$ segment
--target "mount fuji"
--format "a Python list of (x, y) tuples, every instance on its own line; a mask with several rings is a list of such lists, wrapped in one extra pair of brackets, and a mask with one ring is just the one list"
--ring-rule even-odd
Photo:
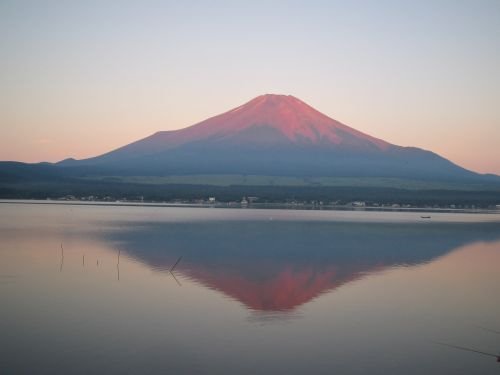
[(465, 169), (432, 152), (418, 148), (398, 146), (359, 131), (328, 117), (297, 98), (289, 95), (266, 94), (255, 98), (245, 104), (186, 128), (172, 131), (162, 131), (102, 155), (84, 160), (67, 159), (56, 164), (61, 167), (75, 167), (95, 173), (119, 175), (158, 176), (200, 174), (204, 175), (217, 174), (262, 175), (305, 177), (388, 177), (427, 180), (496, 180), (497, 176), (481, 175)]

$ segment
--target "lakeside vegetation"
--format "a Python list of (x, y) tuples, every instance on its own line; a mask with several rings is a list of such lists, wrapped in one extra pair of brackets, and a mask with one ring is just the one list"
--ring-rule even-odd
[(33, 165), (20, 163), (0, 162), (0, 199), (58, 199), (66, 197), (88, 200), (104, 200), (108, 201), (121, 200), (155, 202), (197, 202), (208, 201), (211, 196), (218, 202), (241, 202), (244, 197), (254, 197), (253, 201), (259, 203), (284, 203), (311, 204), (316, 203), (344, 205), (354, 202), (364, 202), (368, 205), (395, 205), (417, 207), (470, 207), (491, 208), (500, 204), (500, 183), (477, 181), (424, 180), (378, 177), (304, 177), (249, 175), (180, 175), (158, 176), (122, 176), (107, 174), (98, 175), (85, 170), (60, 168), (44, 164)]
[(375, 188), (391, 188), (413, 190), (447, 190), (468, 191), (475, 190), (480, 191), (485, 190), (490, 191), (499, 190), (499, 187), (494, 187), (490, 184), (471, 182), (466, 183), (460, 182), (429, 181), (398, 178), (376, 177), (303, 177), (281, 176), (247, 175), (223, 174), (212, 174), (210, 175), (181, 175), (159, 176), (86, 176), (81, 179), (88, 181), (118, 183), (156, 185), (199, 185), (227, 187), (232, 186), (270, 186), (293, 187), (352, 187)]
[(234, 185), (228, 186), (180, 184), (146, 184), (85, 180), (62, 180), (58, 181), (36, 181), (20, 183), (0, 183), (0, 199), (58, 199), (62, 197), (71, 196), (79, 199), (91, 197), (96, 200), (139, 200), (153, 202), (193, 202), (206, 201), (213, 196), (217, 202), (240, 202), (243, 197), (256, 197), (258, 203), (287, 203), (322, 202), (326, 204), (347, 204), (351, 202), (362, 201), (367, 204), (392, 205), (408, 205), (414, 207), (453, 207), (460, 208), (464, 207), (492, 208), (500, 203), (500, 190), (416, 190), (398, 188), (351, 186), (249, 186)]

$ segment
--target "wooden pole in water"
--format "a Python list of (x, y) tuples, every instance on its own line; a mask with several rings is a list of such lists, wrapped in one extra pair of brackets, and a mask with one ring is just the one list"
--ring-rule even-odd
[(476, 326), (486, 331), (497, 334), (500, 334), (500, 331), (495, 330), (490, 328), (480, 326)]
[(470, 348), (459, 346), (454, 345), (440, 342), (434, 342), (437, 344), (461, 350), (466, 351), (472, 352), (484, 355), (493, 357), (497, 359), (497, 362), (500, 362), (500, 355), (498, 355), (481, 351)]
[(121, 250), (118, 251), (117, 266), (117, 280), (120, 281), (120, 267), (119, 269), (120, 261), (120, 256)]
[(171, 266), (170, 272), (172, 272), (178, 264), (182, 258), (182, 257), (181, 255), (172, 267)]
[(60, 272), (62, 272), (63, 265), (64, 261), (64, 251), (62, 243), (61, 244), (61, 259), (60, 268)]

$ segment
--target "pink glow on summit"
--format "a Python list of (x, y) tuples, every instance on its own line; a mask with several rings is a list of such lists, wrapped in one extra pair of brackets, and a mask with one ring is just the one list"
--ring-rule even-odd
[(297, 143), (307, 141), (312, 144), (323, 142), (338, 144), (343, 143), (345, 134), (364, 139), (382, 149), (387, 149), (391, 145), (381, 140), (362, 133), (326, 116), (292, 95), (265, 94), (257, 97), (245, 104), (220, 115), (213, 117), (194, 126), (177, 132), (180, 139), (188, 138), (192, 139), (203, 138), (210, 136), (229, 137), (254, 126), (269, 126), (285, 136), (290, 142)]
[(145, 139), (123, 147), (132, 150), (145, 152), (158, 151), (176, 147), (191, 142), (206, 141), (244, 145), (252, 144), (273, 147), (290, 144), (328, 148), (342, 146), (358, 151), (374, 148), (383, 151), (390, 149), (394, 145), (359, 131), (341, 123), (323, 114), (294, 96), (288, 95), (266, 94), (257, 97), (240, 106), (183, 129), (171, 131), (160, 131)]

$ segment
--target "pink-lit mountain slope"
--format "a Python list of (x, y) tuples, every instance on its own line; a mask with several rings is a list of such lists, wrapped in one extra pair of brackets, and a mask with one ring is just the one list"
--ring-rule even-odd
[(241, 174), (307, 176), (355, 176), (400, 177), (434, 179), (450, 179), (475, 178), (479, 175), (466, 170), (431, 152), (411, 147), (401, 147), (363, 133), (330, 118), (293, 96), (267, 94), (260, 96), (227, 112), (180, 130), (158, 132), (148, 137), (97, 157), (78, 161), (68, 160), (61, 162), (59, 166), (74, 166), (97, 167), (108, 174), (162, 175), (177, 174)]
[(315, 148), (348, 148), (354, 151), (381, 150), (387, 150), (394, 146), (382, 140), (370, 136), (347, 126), (325, 115), (293, 96), (268, 94), (256, 98), (227, 112), (213, 117), (194, 125), (183, 129), (171, 131), (160, 131), (148, 137), (101, 156), (101, 158), (107, 158), (130, 155), (151, 154), (166, 151), (190, 144), (204, 142), (221, 146), (247, 146), (252, 145), (266, 147), (278, 147), (289, 146)]

